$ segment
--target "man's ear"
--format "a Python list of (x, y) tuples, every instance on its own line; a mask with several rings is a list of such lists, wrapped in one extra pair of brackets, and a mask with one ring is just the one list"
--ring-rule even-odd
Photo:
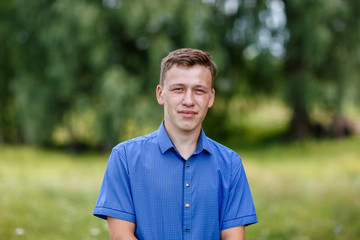
[(160, 105), (164, 105), (163, 95), (163, 91), (161, 86), (159, 85), (157, 85), (156, 92), (156, 94), (157, 100)]
[(215, 90), (213, 87), (211, 90), (211, 95), (209, 101), (208, 108), (211, 108), (213, 106), (215, 98)]

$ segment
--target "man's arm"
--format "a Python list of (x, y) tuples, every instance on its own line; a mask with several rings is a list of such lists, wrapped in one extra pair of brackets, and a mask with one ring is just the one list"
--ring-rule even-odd
[(245, 226), (236, 226), (238, 227), (234, 227), (226, 229), (221, 230), (221, 240), (245, 240)]
[(135, 230), (136, 226), (135, 223), (127, 221), (120, 219), (109, 217), (107, 217), (108, 222), (109, 234), (111, 240), (137, 240), (137, 239), (134, 235)]

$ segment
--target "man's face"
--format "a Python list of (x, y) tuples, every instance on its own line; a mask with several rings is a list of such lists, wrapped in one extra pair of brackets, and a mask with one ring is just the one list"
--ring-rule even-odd
[(200, 131), (202, 122), (206, 116), (208, 108), (212, 107), (214, 101), (215, 93), (214, 89), (212, 87), (212, 78), (211, 73), (208, 68), (200, 65), (196, 65), (192, 67), (179, 67), (175, 65), (168, 70), (166, 74), (163, 86), (157, 85), (157, 99), (159, 104), (164, 106), (165, 129), (169, 132), (180, 133)]

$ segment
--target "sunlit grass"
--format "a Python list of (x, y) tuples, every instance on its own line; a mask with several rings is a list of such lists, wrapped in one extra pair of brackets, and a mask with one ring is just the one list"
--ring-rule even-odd
[(351, 139), (315, 141), (281, 144), (276, 144), (248, 149), (240, 150), (251, 186), (258, 213), (259, 223), (246, 229), (250, 239), (360, 239), (360, 190), (360, 138)]
[(0, 190), (1, 194), (0, 201), (2, 208), (0, 215), (0, 239), (107, 239), (107, 232), (105, 222), (99, 221), (91, 216), (105, 167), (107, 156), (91, 154), (83, 155), (76, 155), (25, 147), (1, 147), (0, 152)]
[[(247, 227), (247, 239), (320, 239), (360, 239), (360, 147), (360, 138), (318, 141), (314, 140), (295, 143), (275, 143), (237, 149), (242, 157), (251, 187), (260, 223)], [(57, 151), (26, 147), (0, 146), (0, 239), (108, 239), (106, 222), (91, 216), (107, 162), (108, 154), (70, 154)]]

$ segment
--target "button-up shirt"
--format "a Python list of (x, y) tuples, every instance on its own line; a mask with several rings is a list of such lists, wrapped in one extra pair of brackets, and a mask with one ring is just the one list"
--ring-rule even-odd
[(226, 147), (208, 138), (202, 129), (195, 152), (186, 160), (180, 155), (168, 135), (162, 123), (159, 129), (151, 134), (126, 141), (114, 147), (110, 156), (100, 192), (93, 215), (105, 219), (109, 216), (136, 223), (135, 235), (138, 239), (153, 240), (179, 240), (183, 239), (206, 240), (213, 240), (220, 239), (220, 230), (229, 228), (258, 222), (250, 190), (241, 159), (238, 154)]

